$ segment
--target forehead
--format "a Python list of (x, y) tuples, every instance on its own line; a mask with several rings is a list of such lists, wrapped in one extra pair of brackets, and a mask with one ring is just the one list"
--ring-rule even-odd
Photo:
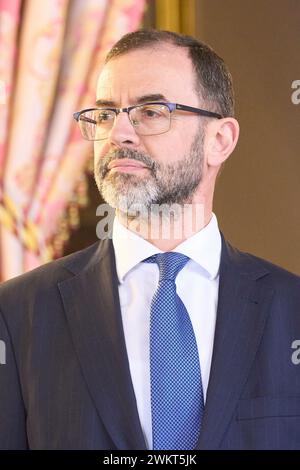
[(120, 106), (124, 106), (135, 103), (139, 96), (154, 94), (162, 94), (170, 101), (174, 101), (185, 104), (196, 104), (197, 95), (194, 88), (195, 76), (192, 63), (185, 48), (181, 48), (168, 45), (159, 46), (132, 51), (109, 61), (104, 67), (99, 77), (97, 87), (97, 100), (102, 99), (111, 101)]

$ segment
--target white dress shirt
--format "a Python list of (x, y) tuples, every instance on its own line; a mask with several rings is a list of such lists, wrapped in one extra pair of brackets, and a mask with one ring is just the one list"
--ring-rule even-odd
[[(120, 284), (119, 291), (122, 319), (132, 382), (135, 394), (139, 416), (147, 447), (152, 450), (151, 398), (150, 389), (150, 343), (149, 339), (150, 325), (150, 309), (151, 301), (158, 284), (159, 272), (157, 264), (143, 263), (142, 260), (161, 251), (145, 239), (129, 230), (118, 221), (115, 216), (113, 227), (113, 244), (115, 252), (117, 272)], [(188, 312), (192, 323), (198, 348), (204, 396), (205, 401), (209, 377), (212, 355), (218, 297), (219, 275), (219, 270), (221, 251), (221, 238), (216, 217), (213, 213), (211, 220), (206, 227), (177, 246), (173, 251), (187, 255), (190, 259), (177, 276), (176, 281), (177, 292)]]

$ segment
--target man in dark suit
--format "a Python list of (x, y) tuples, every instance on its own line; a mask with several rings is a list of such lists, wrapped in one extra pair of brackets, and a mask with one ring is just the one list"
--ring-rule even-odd
[[(232, 248), (220, 233), (212, 207), (214, 186), (220, 168), (233, 151), (238, 138), (238, 124), (234, 117), (231, 77), (223, 61), (208, 47), (192, 38), (166, 32), (142, 31), (126, 35), (110, 51), (98, 82), (97, 107), (74, 114), (84, 137), (95, 141), (95, 180), (104, 198), (116, 211), (111, 234), (88, 248), (38, 268), (3, 284), (0, 288), (0, 334), (2, 357), (0, 361), (0, 449), (300, 449), (300, 369), (297, 347), (300, 337), (300, 278), (268, 262)], [(176, 265), (176, 274), (166, 274)]]

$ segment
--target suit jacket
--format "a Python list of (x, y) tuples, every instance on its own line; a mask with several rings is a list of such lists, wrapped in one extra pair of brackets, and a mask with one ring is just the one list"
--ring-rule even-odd
[[(130, 373), (122, 325), (114, 254), (111, 240), (106, 239), (78, 252), (50, 263), (0, 285), (0, 339), (5, 345), (5, 364), (0, 364), (0, 449), (118, 449), (127, 450), (146, 449), (137, 409)], [(219, 297), (212, 363), (204, 415), (197, 449), (300, 449), (300, 366), (293, 358), (293, 342), (300, 339), (300, 278), (268, 262), (232, 248), (223, 238), (220, 271)]]

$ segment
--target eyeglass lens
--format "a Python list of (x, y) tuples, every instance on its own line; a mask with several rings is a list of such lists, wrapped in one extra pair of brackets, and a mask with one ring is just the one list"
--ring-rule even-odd
[[(132, 108), (129, 113), (129, 118), (131, 123), (134, 127), (136, 132), (141, 135), (153, 135), (163, 133), (168, 131), (170, 127), (170, 112), (167, 106), (159, 104), (147, 104)], [(95, 109), (80, 114), (79, 123), (83, 137), (89, 140), (99, 140), (107, 138), (114, 124), (116, 113), (113, 111), (106, 109)]]

